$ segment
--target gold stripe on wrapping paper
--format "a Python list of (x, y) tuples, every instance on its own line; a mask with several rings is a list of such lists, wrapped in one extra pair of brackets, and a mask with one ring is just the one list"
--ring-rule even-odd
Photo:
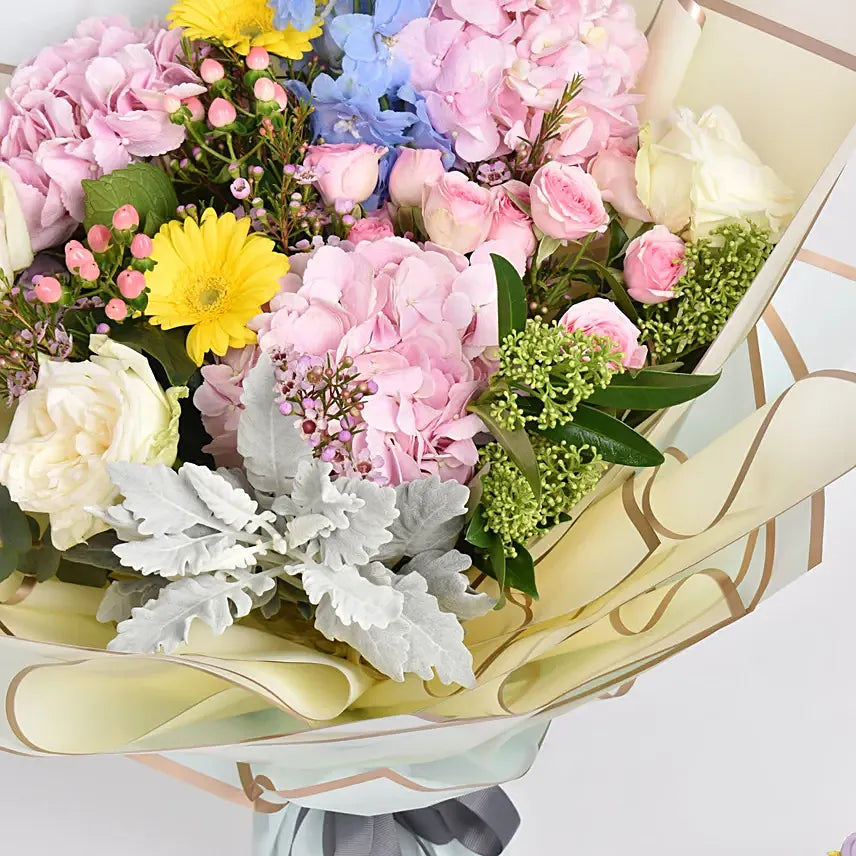
[(703, 27), (705, 23), (706, 17), (704, 9), (694, 0), (678, 0), (679, 4), (700, 27)]
[[(13, 606), (22, 603), (34, 589), (37, 583), (36, 578), (27, 576), (23, 578), (18, 588), (11, 597), (4, 601), (0, 602), (5, 606)], [(6, 635), (14, 635), (11, 632)]]
[(850, 280), (856, 282), (856, 267), (813, 251), (805, 249), (801, 249), (797, 255), (797, 260)]

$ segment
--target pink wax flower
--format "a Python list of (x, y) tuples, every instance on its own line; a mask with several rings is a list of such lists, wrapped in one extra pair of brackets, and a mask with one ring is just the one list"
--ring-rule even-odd
[(202, 449), (213, 456), (218, 466), (231, 467), (241, 466), (242, 460), (237, 450), (237, 430), (242, 409), (241, 398), (243, 391), (243, 383), (248, 373), (256, 363), (260, 352), (256, 346), (249, 346), (242, 349), (229, 349), (215, 364), (204, 366), (201, 370), (203, 383), (194, 393), (193, 404), (201, 413), (203, 426), (213, 441)]
[(83, 21), (68, 41), (42, 50), (33, 61), (17, 69), (0, 104), (0, 162), (8, 164), (23, 208), (35, 251), (63, 243), (84, 218), (82, 180), (96, 178), (137, 160), (164, 154), (179, 147), (185, 139), (185, 128), (171, 123), (165, 103), (166, 97), (189, 98), (206, 91), (191, 71), (179, 62), (181, 32), (156, 25), (136, 29), (120, 16)]
[(592, 298), (576, 304), (566, 312), (559, 322), (570, 331), (579, 330), (588, 334), (608, 337), (614, 342), (617, 349), (623, 354), (622, 363), (625, 368), (638, 369), (643, 368), (647, 357), (647, 348), (639, 345), (640, 330), (621, 311), (615, 304), (604, 298)]
[(401, 237), (361, 242), (355, 247), (321, 245), (310, 253), (291, 257), (292, 268), (283, 281), (282, 291), (271, 301), (271, 311), (253, 321), (262, 350), (277, 353), (292, 348), (300, 354), (338, 361), (350, 356), (361, 378), (375, 383), (378, 391), (366, 398), (362, 416), (366, 429), (354, 437), (355, 452), (377, 462), (377, 477), (392, 485), (437, 474), (442, 478), (468, 481), (479, 456), (473, 438), (484, 428), (479, 418), (467, 413), (467, 405), (483, 389), (497, 343), (496, 280), (489, 259), (470, 264), (460, 253), (426, 244), (424, 248)]
[(667, 301), (674, 297), (674, 287), (687, 271), (687, 265), (685, 261), (686, 247), (682, 239), (674, 235), (664, 226), (658, 225), (630, 243), (626, 254), (624, 270), (629, 294), (633, 299), (646, 304), (655, 304)]
[(363, 202), (372, 194), (377, 184), (379, 171), (379, 160), (386, 152), (387, 148), (366, 144), (326, 144), (310, 146), (303, 165), (314, 170), (319, 174), (315, 184), (326, 205), (333, 206), (338, 201), (349, 201), (348, 211), (356, 204)]
[(550, 161), (537, 171), (531, 183), (531, 212), (536, 226), (546, 235), (561, 240), (579, 240), (592, 233), (606, 231), (609, 224), (609, 216), (605, 209), (599, 189), (593, 178), (578, 167)]
[(506, 246), (521, 253), (526, 258), (533, 256), (537, 246), (537, 240), (532, 227), (532, 221), (516, 203), (515, 199), (527, 206), (530, 201), (530, 188), (524, 182), (510, 180), (493, 189), (496, 202), (496, 212), (488, 237), (489, 241), (497, 241), (499, 246)]
[(491, 191), (469, 180), (462, 172), (451, 172), (442, 174), (437, 181), (423, 188), (422, 213), (426, 232), (433, 242), (460, 253), (470, 253), (487, 239), (493, 222), (496, 200)]

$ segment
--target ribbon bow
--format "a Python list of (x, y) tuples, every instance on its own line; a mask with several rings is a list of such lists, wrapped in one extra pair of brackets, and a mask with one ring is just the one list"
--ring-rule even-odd
[[(520, 818), (513, 804), (501, 788), (492, 787), (422, 809), (372, 816), (364, 816), (324, 811), (321, 827), (320, 856), (402, 856), (400, 832), (409, 833), (426, 856), (433, 856), (427, 844), (442, 846), (456, 841), (477, 856), (500, 856), (510, 842), (519, 827)], [(286, 854), (280, 839), (276, 856), (293, 856), (297, 837), (306, 820), (319, 811), (300, 806), (297, 810), (289, 848)]]

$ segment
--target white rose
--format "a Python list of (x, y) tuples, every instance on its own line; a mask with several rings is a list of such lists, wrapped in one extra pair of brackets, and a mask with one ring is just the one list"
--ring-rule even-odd
[(774, 242), (780, 238), (796, 209), (795, 195), (743, 140), (735, 120), (723, 107), (714, 107), (703, 114), (697, 122), (691, 110), (680, 108), (670, 118), (647, 124), (640, 133), (640, 149), (636, 164), (637, 189), (642, 204), (649, 209), (655, 221), (678, 235), (688, 229), (690, 239), (706, 234), (717, 227), (732, 222), (751, 221), (770, 230)]
[(114, 461), (173, 464), (177, 453), (179, 408), (178, 399), (188, 394), (186, 388), (160, 389), (144, 356), (101, 335), (92, 335), (89, 345), (95, 356), (83, 363), (42, 361), (36, 386), (20, 398), (6, 442), (0, 443), (0, 482), (8, 487), (11, 497), (25, 511), (49, 514), (53, 544), (62, 551), (108, 528), (84, 509), (88, 507), (106, 507), (116, 500), (118, 493), (110, 480), (107, 464)]
[[(23, 212), (7, 166), (0, 164), (0, 268), (6, 283), (11, 284), (15, 273), (28, 267), (33, 261), (33, 252), (30, 237)], [(0, 281), (0, 292), (4, 291), (4, 283)]]

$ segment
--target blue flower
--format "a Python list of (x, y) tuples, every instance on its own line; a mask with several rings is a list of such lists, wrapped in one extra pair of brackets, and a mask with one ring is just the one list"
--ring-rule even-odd
[(394, 100), (392, 105), (402, 110), (409, 110), (413, 117), (413, 122), (408, 131), (413, 147), (419, 149), (436, 149), (441, 151), (443, 163), (447, 170), (453, 166), (456, 159), (452, 149), (452, 141), (450, 137), (437, 131), (433, 126), (428, 115), (426, 102), (424, 97), (415, 91), (409, 83), (405, 83), (397, 88), (395, 93), (398, 103)]
[(309, 29), (313, 26), (316, 14), (315, 0), (269, 0), (268, 5), (275, 11), (274, 24), (279, 29), (286, 29), (289, 25), (300, 31), (304, 31)]
[(429, 0), (377, 0), (372, 14), (346, 14), (335, 17), (329, 24), (331, 36), (343, 50), (348, 58), (356, 62), (374, 62), (378, 60), (386, 60), (390, 55), (391, 38), (398, 34), (404, 26), (414, 19), (427, 16), (430, 6)]
[(314, 80), (310, 97), (314, 108), (312, 115), (312, 127), (315, 138), (322, 137), (327, 143), (356, 143), (360, 142), (391, 147), (410, 141), (405, 131), (415, 122), (412, 113), (381, 109), (377, 96), (349, 75), (344, 75), (335, 80), (327, 74), (321, 74)]
[(378, 165), (379, 169), (379, 174), (378, 183), (372, 195), (361, 204), (366, 211), (375, 211), (385, 204), (388, 198), (388, 186), (390, 173), (400, 153), (400, 148), (390, 148), (388, 152), (381, 158)]

